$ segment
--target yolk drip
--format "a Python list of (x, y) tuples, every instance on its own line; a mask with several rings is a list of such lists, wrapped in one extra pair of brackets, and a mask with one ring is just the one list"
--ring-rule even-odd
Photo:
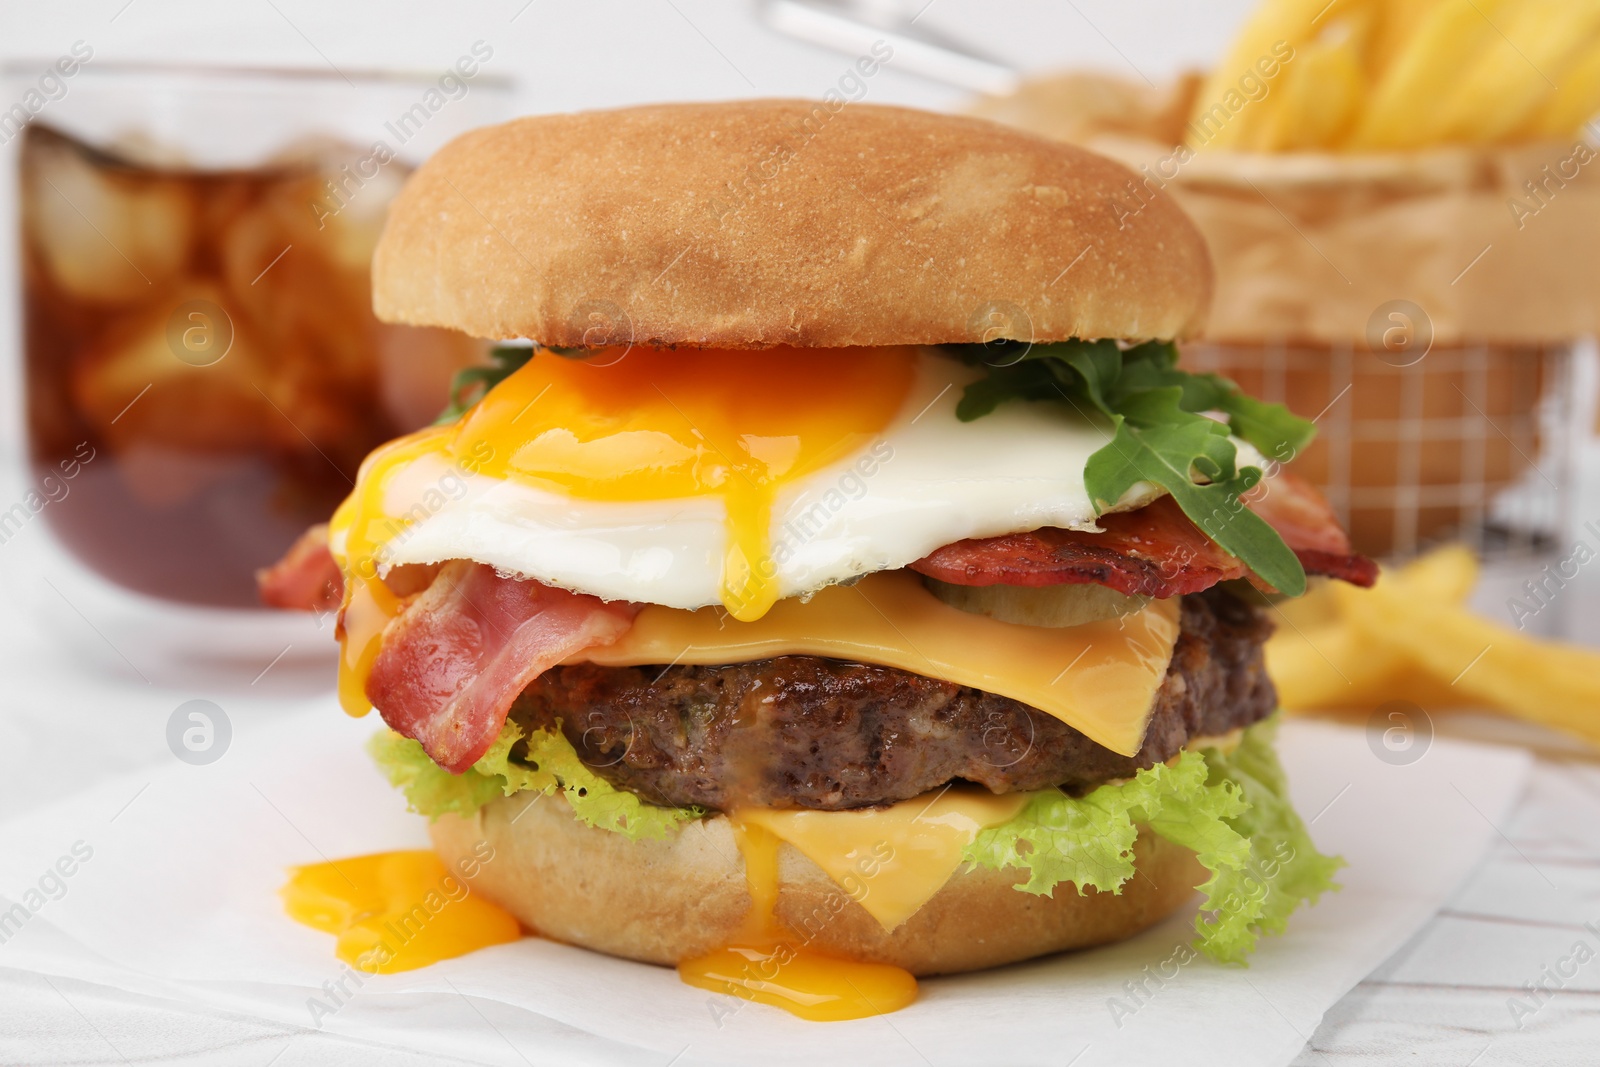
[(735, 822), (736, 835), (746, 866), (747, 884), (752, 904), (737, 942), (702, 957), (678, 963), (679, 978), (689, 985), (778, 1007), (811, 1021), (840, 1021), (890, 1013), (914, 1002), (918, 989), (915, 977), (899, 967), (841, 959), (817, 952), (791, 936), (776, 919), (779, 838), (759, 825)]
[(420, 456), (448, 453), (450, 433), (447, 427), (435, 427), (384, 444), (364, 459), (354, 491), (344, 500), (330, 521), (330, 531), (344, 536), (334, 555), (344, 576), (344, 600), (338, 636), (341, 649), (337, 692), (344, 711), (357, 718), (372, 710), (364, 691), (366, 680), (381, 648), (381, 636), (388, 623), (402, 612), (404, 605), (379, 576), (387, 543), (404, 530), (408, 521), (391, 517), (385, 506), (385, 493), (391, 476)]
[(579, 499), (634, 502), (716, 496), (725, 504), (727, 530), (721, 597), (730, 614), (742, 621), (758, 619), (779, 599), (777, 568), (769, 556), (773, 505), (783, 487), (864, 447), (896, 418), (914, 382), (918, 350), (910, 347), (738, 351), (636, 348), (619, 353), (600, 349), (588, 359), (567, 359), (544, 350), (494, 388), (456, 424), (425, 430), (386, 445), (367, 458), (354, 491), (332, 520), (350, 607), (367, 591), (359, 621), (347, 620), (340, 696), (352, 715), (369, 710), (361, 688), (384, 625), (399, 609), (398, 601), (379, 587), (385, 545), (408, 526), (407, 503), (386, 500), (392, 477), (417, 458), (433, 455), (473, 473), (521, 482)]
[(287, 913), (298, 922), (337, 936), (336, 957), (366, 973), (390, 973), (411, 970), (493, 945), (517, 940), (523, 935), (518, 921), (506, 911), (472, 893), (467, 883), (451, 874), (432, 851), (416, 850), (374, 854), (295, 868), (280, 893)]

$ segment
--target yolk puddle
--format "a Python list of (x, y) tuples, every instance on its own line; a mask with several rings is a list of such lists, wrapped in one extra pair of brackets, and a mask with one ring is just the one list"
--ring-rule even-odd
[(392, 973), (411, 970), (493, 945), (517, 940), (523, 935), (518, 921), (506, 911), (474, 894), (466, 882), (450, 873), (434, 852), (425, 849), (374, 854), (295, 868), (280, 892), (288, 916), (317, 930), (337, 935), (336, 957), (366, 973)]
[(915, 977), (899, 967), (848, 960), (825, 955), (795, 941), (776, 918), (779, 838), (764, 828), (735, 820), (735, 833), (745, 862), (751, 907), (736, 943), (678, 965), (680, 980), (695, 987), (736, 996), (789, 1011), (796, 1016), (813, 1021), (839, 1021), (892, 1013), (914, 1002), (918, 989)]
[(911, 347), (730, 351), (636, 347), (622, 352), (598, 349), (589, 359), (569, 359), (543, 350), (492, 390), (456, 424), (428, 429), (385, 445), (366, 459), (354, 491), (332, 520), (348, 593), (340, 695), (352, 715), (370, 710), (362, 690), (384, 626), (401, 607), (378, 578), (386, 545), (410, 523), (402, 507), (391, 513), (385, 496), (393, 475), (418, 458), (431, 455), (475, 473), (517, 481), (575, 498), (604, 501), (650, 501), (715, 496), (725, 505), (727, 530), (721, 597), (730, 614), (743, 622), (761, 618), (779, 598), (778, 568), (769, 555), (773, 505), (783, 487), (859, 450), (884, 431), (902, 408), (914, 381), (918, 351)]

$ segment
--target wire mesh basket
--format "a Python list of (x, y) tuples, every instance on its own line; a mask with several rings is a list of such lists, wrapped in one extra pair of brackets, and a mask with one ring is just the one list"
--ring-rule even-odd
[(1318, 437), (1295, 462), (1294, 471), (1321, 486), (1361, 552), (1380, 558), (1404, 559), (1444, 540), (1466, 541), (1487, 560), (1538, 557), (1566, 531), (1573, 479), (1573, 352), (1569, 346), (1436, 346), (1412, 362), (1389, 361), (1363, 346), (1290, 344), (1241, 345), (1197, 344), (1185, 347), (1183, 359), (1187, 368), (1225, 374), (1254, 396), (1283, 403), (1302, 416), (1316, 419)]

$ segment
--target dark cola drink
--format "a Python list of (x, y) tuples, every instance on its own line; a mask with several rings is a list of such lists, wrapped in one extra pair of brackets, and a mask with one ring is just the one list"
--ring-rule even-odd
[[(308, 524), (326, 520), (351, 486), (361, 459), (376, 445), (428, 422), (442, 405), (452, 371), (474, 358), (477, 346), (452, 334), (380, 325), (370, 311), (369, 261), (389, 201), (406, 174), (399, 161), (368, 167), (357, 190), (344, 178), (363, 163), (363, 151), (327, 143), (250, 170), (198, 171), (109, 154), (37, 124), (27, 130), (21, 152), (20, 209), (27, 423), (35, 483), (53, 487), (39, 512), (66, 547), (101, 575), (130, 590), (198, 605), (254, 606), (254, 570), (275, 560)], [(14, 516), (0, 515), (0, 537), (11, 536)]]

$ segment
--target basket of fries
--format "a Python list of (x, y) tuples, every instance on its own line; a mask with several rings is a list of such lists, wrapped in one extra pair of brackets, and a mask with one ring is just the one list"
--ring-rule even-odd
[(979, 102), (977, 113), (1107, 152), (1139, 172), (1114, 210), (1133, 226), (1144, 203), (1165, 192), (1176, 197), (1205, 231), (1217, 266), (1217, 296), (1206, 338), (1184, 352), (1190, 365), (1232, 376), (1245, 388), (1317, 419), (1320, 434), (1296, 468), (1322, 486), (1364, 553), (1407, 557), (1442, 539), (1464, 540), (1487, 555), (1541, 547), (1563, 522), (1571, 345), (1600, 328), (1600, 274), (1591, 268), (1600, 233), (1600, 155), (1582, 126), (1600, 107), (1600, 10), (1595, 5), (1511, 0), (1487, 6), (1460, 0), (1268, 0), (1214, 71), (1154, 87), (1094, 74), (1071, 74), (1027, 84), (1013, 95)]

